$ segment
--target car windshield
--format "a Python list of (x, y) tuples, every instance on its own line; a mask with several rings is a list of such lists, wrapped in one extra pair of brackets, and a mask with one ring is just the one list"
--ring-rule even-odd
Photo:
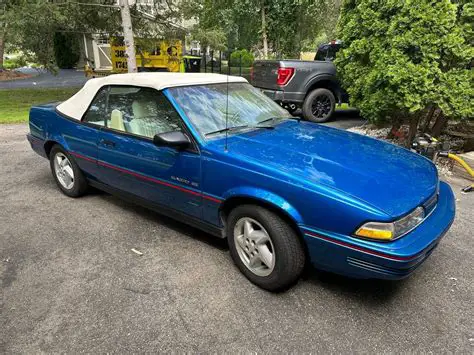
[[(195, 127), (203, 137), (210, 136), (214, 134), (224, 133), (227, 128), (236, 128), (228, 132), (235, 132), (237, 128), (242, 129), (254, 127), (263, 122), (267, 125), (278, 120), (290, 117), (289, 113), (258, 90), (247, 83), (228, 83), (228, 89), (226, 83), (217, 84), (171, 88), (169, 91)], [(226, 124), (226, 106), (227, 108), (227, 127)]]

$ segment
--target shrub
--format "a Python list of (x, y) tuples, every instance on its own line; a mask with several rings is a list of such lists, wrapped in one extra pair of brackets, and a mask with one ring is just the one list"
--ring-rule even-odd
[(250, 67), (252, 66), (255, 59), (252, 53), (245, 49), (241, 49), (243, 50), (238, 50), (231, 53), (230, 60), (230, 65), (233, 66), (239, 66), (240, 64), (240, 56), (241, 58), (242, 67)]
[(470, 5), (454, 4), (448, 0), (433, 1), (427, 0), (387, 0), (383, 1), (367, 0), (346, 0), (343, 5), (338, 27), (339, 37), (343, 42), (344, 47), (337, 55), (336, 64), (344, 86), (350, 95), (352, 105), (360, 108), (362, 114), (372, 122), (408, 120), (412, 129), (409, 138), (415, 135), (420, 116), (434, 107), (442, 111), (442, 116), (453, 118), (470, 117), (474, 115), (474, 105), (468, 104), (474, 100), (473, 78), (470, 65), (474, 52), (472, 41), (471, 21), (466, 21), (465, 16), (472, 16)]
[(16, 56), (11, 58), (5, 58), (4, 61), (3, 65), (5, 69), (15, 69), (26, 66), (28, 64), (25, 56), (21, 55)]

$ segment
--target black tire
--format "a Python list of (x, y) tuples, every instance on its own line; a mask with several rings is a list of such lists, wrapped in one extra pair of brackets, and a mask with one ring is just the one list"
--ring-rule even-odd
[(322, 88), (318, 88), (310, 92), (305, 99), (302, 107), (303, 117), (307, 120), (318, 123), (320, 123), (328, 121), (334, 113), (336, 101), (334, 95), (330, 90)]
[[(305, 255), (304, 248), (300, 239), (291, 226), (276, 214), (262, 207), (254, 205), (242, 205), (232, 210), (227, 219), (226, 230), (230, 253), (234, 262), (242, 273), (253, 283), (258, 286), (269, 291), (276, 292), (285, 290), (296, 283), (304, 269), (305, 265)], [(236, 242), (234, 239), (234, 229), (236, 225), (241, 218), (250, 218), (261, 224), (268, 234), (274, 249), (275, 260), (273, 269), (269, 275), (265, 276), (260, 276), (251, 271), (243, 262), (237, 250)]]
[[(58, 186), (62, 192), (66, 195), (70, 197), (79, 197), (85, 194), (88, 188), (88, 184), (87, 181), (79, 167), (71, 155), (66, 152), (60, 145), (56, 144), (52, 148), (49, 155), (50, 159), (50, 166), (52, 174)], [(66, 188), (60, 181), (55, 169), (55, 165), (54, 161), (58, 154), (66, 157), (70, 163), (70, 166), (72, 169), (74, 177), (72, 185), (70, 188)]]

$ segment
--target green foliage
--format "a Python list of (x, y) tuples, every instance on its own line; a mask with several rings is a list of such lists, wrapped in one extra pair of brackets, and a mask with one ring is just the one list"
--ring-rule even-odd
[(416, 119), (429, 105), (434, 105), (442, 109), (445, 116), (458, 118), (474, 116), (474, 106), (465, 103), (474, 101), (473, 73), (470, 67), (474, 53), (472, 37), (472, 5), (453, 4), (450, 0), (433, 1), (429, 0), (386, 0), (382, 2), (375, 0), (345, 0), (338, 26), (339, 38), (343, 40), (345, 48), (338, 53), (336, 64), (344, 85), (351, 97), (351, 105), (358, 107), (364, 116), (376, 123), (388, 119), (411, 118)]
[(219, 29), (224, 35), (224, 40), (227, 48), (231, 49), (238, 48), (243, 48), (261, 53), (263, 32), (263, 28), (261, 12), (263, 6), (265, 11), (266, 29), (270, 51), (270, 56), (298, 57), (302, 48), (315, 50), (314, 41), (323, 32), (328, 32), (328, 36), (332, 37), (337, 19), (341, 0), (206, 0), (182, 0), (180, 4), (185, 18), (195, 18), (199, 22), (193, 32), (195, 38), (201, 38), (206, 31)]
[(266, 2), (266, 6), (268, 14), (268, 33), (269, 39), (273, 46), (274, 51), (278, 57), (284, 57), (299, 58), (301, 50), (309, 50), (314, 51), (316, 47), (315, 41), (319, 36), (323, 35), (327, 36), (331, 39), (335, 39), (334, 34), (340, 6), (342, 0), (274, 0)]
[(252, 53), (245, 49), (241, 49), (243, 50), (238, 50), (231, 53), (230, 61), (230, 65), (233, 66), (240, 66), (240, 62), (242, 66), (243, 67), (250, 67), (252, 66), (255, 59)]
[(73, 68), (78, 61), (80, 57), (80, 52), (79, 43), (77, 35), (69, 33), (56, 32), (54, 36), (54, 53), (57, 66), (62, 69), (68, 69)]
[(216, 28), (204, 29), (198, 27), (194, 32), (192, 38), (200, 42), (201, 46), (204, 48), (209, 46), (211, 50), (226, 50), (226, 35), (221, 28)]
[[(201, 46), (205, 48), (208, 44), (211, 49), (230, 48), (228, 49), (241, 48), (250, 48), (257, 43), (259, 36), (259, 31), (258, 0), (239, 0), (235, 1), (227, 0), (182, 0), (179, 5), (184, 18), (197, 20), (197, 24), (191, 33), (193, 38), (201, 41)], [(203, 43), (201, 39), (205, 40)]]
[[(107, 0), (93, 1), (82, 1), (78, 2), (72, 1), (6, 0), (0, 2), (0, 39), (4, 37), (7, 50), (20, 50), (25, 53), (30, 53), (35, 56), (34, 60), (48, 69), (55, 71), (54, 39), (56, 31), (69, 32), (73, 34), (90, 33), (106, 33), (115, 34), (121, 32), (121, 17), (117, 7), (109, 6), (116, 2)], [(148, 27), (153, 21), (144, 19), (138, 15), (137, 9), (133, 6), (132, 11), (135, 29), (138, 33)], [(166, 27), (166, 23), (161, 26)]]
[[(217, 50), (244, 48), (256, 53), (261, 53), (263, 33), (262, 7), (266, 18), (265, 31), (268, 37), (270, 56), (298, 57), (301, 49), (314, 50), (315, 39), (323, 33), (332, 38), (341, 0), (193, 0), (169, 1), (155, 0), (146, 3), (145, 7), (155, 7), (154, 16), (150, 15), (149, 9), (140, 8), (140, 1), (131, 7), (133, 26), (136, 37), (173, 39), (184, 38), (185, 30), (179, 26), (174, 26), (182, 19), (193, 19), (198, 23), (191, 33), (193, 38), (199, 40), (202, 46)], [(57, 31), (76, 33), (101, 33), (118, 34), (122, 33), (120, 13), (115, 5), (116, 1), (106, 0), (80, 1), (0, 0), (0, 4), (7, 4), (0, 8), (0, 40), (4, 37), (7, 48), (35, 54), (35, 61), (50, 69), (55, 68), (54, 37)]]
[(15, 69), (26, 66), (27, 65), (27, 61), (25, 56), (21, 55), (17, 56), (5, 59), (3, 64), (4, 68), (9, 70), (14, 69)]

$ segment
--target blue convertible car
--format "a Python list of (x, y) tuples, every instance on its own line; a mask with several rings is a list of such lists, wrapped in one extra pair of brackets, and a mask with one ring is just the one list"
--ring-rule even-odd
[(36, 106), (31, 109), (29, 141), (36, 152), (49, 159), (53, 176), (63, 193), (72, 197), (79, 197), (91, 186), (116, 194), (198, 227), (221, 238), (227, 238), (232, 259), (249, 280), (265, 289), (274, 291), (288, 288), (298, 279), (308, 261), (318, 268), (358, 278), (400, 279), (412, 273), (434, 250), (454, 219), (455, 207), (452, 189), (445, 183), (439, 181), (436, 168), (429, 160), (402, 148), (367, 137), (296, 119), (241, 78), (210, 74), (140, 73), (116, 75), (91, 80), (75, 95), (63, 103)]

